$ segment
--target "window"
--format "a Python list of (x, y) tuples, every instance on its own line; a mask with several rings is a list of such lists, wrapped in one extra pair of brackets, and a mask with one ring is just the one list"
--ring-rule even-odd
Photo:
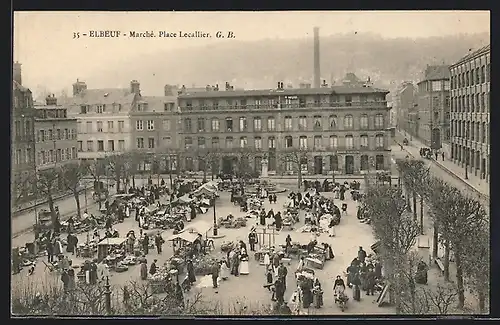
[(184, 131), (188, 133), (192, 132), (192, 127), (191, 120), (190, 118), (186, 118), (184, 121)]
[(76, 149), (77, 148), (73, 147), (71, 149), (71, 157), (72, 159), (76, 159), (77, 157)]
[(490, 64), (487, 64), (486, 71), (486, 82), (489, 82), (490, 80)]
[(15, 134), (18, 138), (21, 134), (21, 125), (20, 121), (16, 121), (15, 124)]
[(246, 99), (242, 99), (241, 102), (241, 107), (242, 109), (246, 109), (247, 102)]
[(383, 129), (384, 127), (384, 116), (381, 114), (377, 114), (375, 117), (375, 128), (378, 129)]
[(150, 149), (154, 149), (155, 147), (155, 139), (151, 137), (149, 137), (148, 140), (148, 148)]
[(299, 139), (299, 148), (302, 149), (307, 149), (307, 137), (305, 136), (300, 136)]
[(214, 117), (211, 121), (211, 128), (213, 132), (218, 132), (220, 128), (219, 120), (215, 118)]
[(481, 83), (484, 83), (486, 80), (485, 66), (482, 66), (481, 69)]
[(262, 122), (260, 117), (255, 117), (254, 120), (254, 131), (256, 132), (260, 132), (262, 129)]
[(449, 91), (451, 87), (450, 85), (450, 81), (449, 80), (445, 80), (444, 83), (444, 89), (445, 91)]
[(163, 141), (164, 145), (166, 148), (170, 148), (172, 145), (171, 137), (163, 137)]
[(197, 131), (200, 132), (204, 132), (205, 130), (205, 119), (203, 118), (198, 118), (197, 121)]
[(330, 170), (333, 171), (337, 171), (338, 169), (338, 157), (335, 155), (330, 155)]
[(482, 124), (481, 137), (481, 141), (482, 143), (486, 143), (486, 124), (484, 121)]
[(143, 149), (144, 147), (144, 139), (142, 137), (138, 137), (140, 138), (137, 138), (137, 148), (139, 149)]
[(213, 137), (212, 140), (212, 148), (219, 148), (219, 138), (217, 137)]
[(245, 137), (241, 137), (240, 140), (240, 148), (246, 148), (248, 143), (247, 142), (247, 138)]
[(192, 110), (192, 102), (190, 101), (186, 101), (186, 107), (188, 111)]
[(83, 150), (83, 143), (82, 141), (78, 141), (77, 144), (78, 152), (82, 152)]
[(232, 149), (233, 145), (233, 138), (231, 137), (226, 137), (225, 142), (225, 147), (228, 149)]
[(143, 122), (142, 120), (138, 120), (137, 122), (136, 120), (136, 130), (142, 131), (143, 129)]
[(57, 129), (56, 132), (56, 140), (60, 140), (62, 139), (61, 136), (61, 129)]
[(346, 115), (344, 118), (344, 129), (352, 129), (353, 127), (353, 116), (351, 115)]
[(102, 140), (98, 140), (97, 143), (98, 143), (98, 147), (97, 149), (99, 152), (104, 151), (104, 141)]
[(170, 126), (170, 121), (169, 119), (165, 119), (164, 121), (163, 119), (163, 130), (168, 132), (169, 130), (170, 132), (171, 124)]
[(276, 147), (276, 141), (274, 137), (269, 137), (268, 140), (268, 148), (271, 149), (275, 149)]
[(118, 147), (119, 151), (122, 151), (122, 153), (125, 149), (125, 141), (123, 140), (118, 140)]
[(303, 96), (299, 97), (299, 107), (302, 108), (306, 107), (306, 101), (305, 97), (301, 97)]
[(432, 91), (441, 91), (442, 89), (442, 85), (441, 81), (432, 81), (431, 85), (432, 89)]
[(108, 128), (108, 132), (114, 132), (114, 122), (112, 121), (108, 121), (107, 124)]
[(255, 149), (259, 149), (258, 150), (262, 149), (262, 141), (261, 137), (255, 137)]
[(185, 165), (187, 171), (193, 171), (194, 167), (193, 158), (191, 157), (186, 157), (185, 159), (185, 163), (186, 167)]
[(21, 164), (21, 154), (22, 154), (20, 149), (18, 149), (17, 151), (16, 149), (16, 154), (15, 158), (16, 162), (17, 165)]
[(213, 103), (213, 109), (216, 110), (218, 109), (219, 104), (217, 100), (214, 100)]
[(360, 170), (364, 171), (369, 170), (368, 156), (366, 155), (362, 155), (360, 159)]
[(232, 118), (228, 118), (230, 117), (226, 118), (226, 131), (228, 132), (232, 132), (233, 130), (233, 122)]
[(164, 103), (164, 111), (172, 111), (174, 104), (172, 103)]
[(206, 146), (206, 142), (204, 137), (198, 137), (198, 147), (202, 149), (204, 149)]
[(239, 130), (240, 132), (244, 132), (247, 131), (247, 121), (246, 117), (240, 117), (239, 120)]
[(115, 151), (114, 140), (108, 140), (108, 151)]
[(185, 149), (190, 149), (192, 146), (192, 138), (190, 137), (186, 137), (184, 141), (185, 141)]
[(77, 127), (78, 133), (85, 133), (85, 130), (83, 128), (83, 123), (80, 121), (77, 122)]
[(369, 124), (368, 119), (368, 115), (364, 114), (360, 117), (360, 128), (363, 129), (368, 129)]
[(285, 164), (285, 170), (289, 172), (294, 170), (294, 165), (295, 165), (293, 161), (289, 159), (286, 159)]
[(89, 152), (93, 152), (93, 142), (92, 140), (88, 140), (87, 143), (87, 151)]
[[(67, 140), (70, 138), (69, 135), (69, 131), (68, 129), (64, 129), (64, 139)], [(101, 123), (101, 131), (102, 129), (102, 121)]]
[(346, 135), (345, 139), (346, 149), (352, 149), (354, 148), (354, 144), (353, 137), (352, 135)]
[(202, 100), (200, 100), (199, 105), (201, 108), (201, 110), (207, 110), (208, 108), (206, 101)]
[(385, 147), (384, 140), (384, 135), (380, 134), (377, 134), (375, 138), (375, 144), (377, 149), (380, 149)]
[(336, 149), (338, 146), (338, 140), (337, 136), (333, 135), (331, 137), (330, 135), (329, 141), (329, 145), (330, 149)]
[(375, 161), (376, 159), (376, 165), (375, 163), (376, 169), (377, 170), (384, 170), (384, 156), (382, 155), (377, 155)]
[(285, 126), (284, 124), (285, 131), (291, 131), (293, 130), (292, 117), (290, 116), (286, 116), (285, 119)]
[(275, 118), (273, 117), (269, 117), (267, 121), (268, 123), (267, 122), (267, 127), (268, 131), (275, 131)]
[(346, 106), (351, 106), (352, 104), (352, 97), (348, 95), (347, 96), (346, 94), (345, 99)]
[(49, 150), (49, 162), (55, 162), (55, 154), (54, 150)]
[(333, 130), (337, 128), (337, 116), (335, 115), (331, 115), (329, 118), (329, 126), (331, 130)]
[(338, 96), (332, 95), (329, 97), (330, 103), (330, 105), (334, 107), (338, 105)]
[(322, 137), (320, 136), (314, 136), (314, 149), (321, 149), (322, 147)]
[(124, 131), (125, 129), (124, 125), (124, 121), (118, 121), (118, 131), (119, 133)]
[(302, 131), (307, 129), (307, 117), (305, 116), (299, 116), (299, 130), (301, 130)]
[(368, 148), (369, 144), (368, 146), (368, 135), (361, 135), (360, 138), (360, 147), (363, 148)]
[(485, 95), (483, 92), (481, 95), (481, 112), (485, 112), (485, 107), (486, 109), (485, 102)]
[(147, 123), (147, 130), (152, 131), (150, 130), (154, 130), (154, 120), (148, 120)]
[(321, 130), (322, 126), (321, 125), (321, 121), (322, 117), (317, 115), (318, 116), (314, 116), (314, 129), (317, 130)]
[(80, 114), (86, 114), (88, 110), (88, 106), (86, 105), (81, 105), (80, 108)]
[(49, 142), (51, 140), (53, 140), (53, 133), (52, 129), (49, 129), (48, 132), (48, 138)]

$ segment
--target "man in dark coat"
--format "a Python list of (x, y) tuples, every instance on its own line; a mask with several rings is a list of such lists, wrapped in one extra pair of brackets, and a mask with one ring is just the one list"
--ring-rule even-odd
[(98, 277), (97, 272), (97, 266), (96, 262), (92, 262), (90, 265), (89, 276), (89, 280), (90, 284), (94, 285), (97, 284)]
[(239, 266), (240, 262), (238, 254), (234, 254), (231, 262), (231, 266), (232, 270), (231, 274), (232, 274), (235, 276), (239, 276)]
[(288, 272), (287, 268), (282, 264), (284, 263), (280, 263), (280, 265), (278, 268), (278, 278), (282, 281), (284, 288), (285, 292), (286, 290), (286, 277)]
[(358, 252), (358, 259), (360, 263), (364, 263), (366, 256), (367, 256), (366, 251), (365, 252), (361, 246), (360, 245)]
[(187, 273), (189, 282), (192, 283), (196, 282), (195, 272), (194, 269), (193, 262), (190, 260), (189, 259), (186, 266), (187, 268)]
[(280, 304), (284, 303), (284, 298), (285, 288), (283, 282), (278, 278), (275, 283), (275, 294), (277, 302)]
[(147, 255), (149, 251), (149, 238), (147, 234), (145, 234), (142, 241), (142, 244), (144, 255)]
[(253, 229), (249, 234), (248, 236), (250, 248), (251, 251), (255, 251), (255, 246), (257, 239), (257, 235)]
[(150, 267), (149, 272), (152, 276), (153, 275), (156, 273), (157, 268), (156, 264), (157, 260), (156, 259), (151, 263)]
[(368, 270), (368, 272), (366, 274), (366, 294), (369, 295), (374, 295), (375, 279), (375, 273), (373, 269), (373, 267), (369, 267)]
[(155, 244), (157, 249), (157, 253), (160, 254), (162, 253), (162, 246), (164, 242), (165, 242), (160, 233), (157, 233), (155, 237)]
[(266, 210), (262, 209), (259, 216), (260, 225), (263, 226), (265, 226), (266, 222), (265, 223), (266, 215), (265, 211)]
[(219, 275), (219, 263), (215, 263), (211, 271), (213, 284), (213, 288), (217, 288), (218, 286), (217, 280)]

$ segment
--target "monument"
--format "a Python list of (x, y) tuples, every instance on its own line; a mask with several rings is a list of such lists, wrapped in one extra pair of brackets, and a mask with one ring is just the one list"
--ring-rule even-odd
[(263, 178), (267, 178), (268, 176), (268, 162), (267, 158), (263, 158), (261, 164), (261, 177)]

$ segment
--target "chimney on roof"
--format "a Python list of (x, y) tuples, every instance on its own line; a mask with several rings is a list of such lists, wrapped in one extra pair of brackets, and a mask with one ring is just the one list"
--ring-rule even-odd
[(217, 83), (214, 89), (214, 91), (219, 91), (219, 86)]
[(165, 96), (175, 96), (177, 92), (177, 89), (178, 87), (174, 85), (170, 85), (168, 84), (164, 86), (164, 92)]
[(284, 88), (283, 82), (279, 81), (277, 86), (277, 90), (283, 90)]
[(210, 85), (206, 85), (205, 89), (207, 92), (211, 90), (211, 86)]
[(319, 32), (319, 28), (315, 26), (313, 30), (314, 34), (314, 69), (313, 84), (314, 88), (320, 88), (320, 45)]
[(329, 85), (325, 82), (327, 81), (323, 79), (321, 86), (321, 88), (327, 88), (328, 86)]
[(79, 79), (77, 79), (76, 83), (73, 84), (73, 96), (77, 96), (78, 95), (84, 91), (87, 90), (87, 86), (85, 82), (79, 81)]
[(230, 86), (229, 82), (225, 82), (225, 91), (229, 91), (231, 86)]
[(18, 84), (22, 85), (22, 72), (21, 65), (20, 63), (16, 61), (13, 65), (13, 80), (17, 82)]
[(130, 83), (130, 92), (136, 94), (136, 95), (140, 95), (140, 83), (136, 80), (132, 80)]
[(56, 99), (55, 94), (50, 95), (50, 93), (46, 98), (46, 105), (49, 106), (56, 106), (57, 104), (57, 97)]

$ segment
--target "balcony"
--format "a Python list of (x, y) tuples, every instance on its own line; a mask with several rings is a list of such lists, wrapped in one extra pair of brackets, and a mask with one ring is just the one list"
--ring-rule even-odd
[(321, 103), (310, 103), (302, 104), (296, 103), (292, 104), (266, 105), (250, 105), (236, 106), (232, 105), (204, 106), (179, 106), (182, 113), (183, 112), (216, 111), (248, 111), (271, 110), (303, 109), (314, 108), (326, 108), (330, 109), (335, 108), (343, 109), (346, 108), (350, 109), (365, 108), (369, 108), (382, 109), (389, 108), (386, 101), (380, 101), (378, 102), (343, 102)]

